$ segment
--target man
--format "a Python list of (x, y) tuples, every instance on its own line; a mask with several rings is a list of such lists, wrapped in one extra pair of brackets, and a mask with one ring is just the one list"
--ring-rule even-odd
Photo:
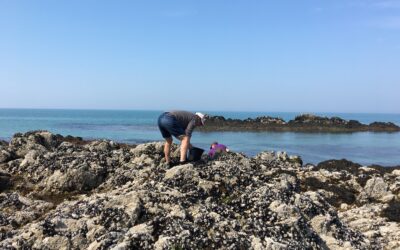
[(204, 126), (205, 121), (206, 117), (204, 114), (198, 112), (194, 114), (190, 112), (186, 111), (169, 111), (171, 112), (166, 112), (160, 115), (158, 119), (158, 125), (160, 130), (163, 137), (166, 141), (164, 146), (164, 150), (165, 158), (167, 164), (172, 165), (170, 157), (170, 153), (171, 147), (173, 140), (172, 135), (181, 141), (180, 152), (180, 162), (181, 164), (186, 162), (187, 150), (191, 147), (190, 140), (193, 131), (195, 127), (200, 126)]

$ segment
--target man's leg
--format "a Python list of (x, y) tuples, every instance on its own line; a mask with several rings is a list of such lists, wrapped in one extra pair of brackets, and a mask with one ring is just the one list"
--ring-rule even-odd
[(190, 137), (188, 136), (182, 136), (178, 138), (181, 140), (180, 157), (180, 162), (185, 162), (186, 160), (187, 155), (187, 151), (189, 147), (190, 143)]
[(165, 138), (166, 141), (164, 147), (164, 151), (165, 159), (166, 163), (170, 163), (170, 154), (171, 146), (173, 141), (172, 137), (168, 137), (170, 138)]

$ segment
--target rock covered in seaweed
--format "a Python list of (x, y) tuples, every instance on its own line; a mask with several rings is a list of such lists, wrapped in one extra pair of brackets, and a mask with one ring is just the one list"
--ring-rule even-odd
[[(16, 135), (8, 146), (1, 147), (14, 155), (0, 165), (0, 169), (7, 172), (13, 183), (9, 190), (0, 194), (0, 248), (15, 249), (125, 249), (207, 249), (212, 248), (235, 249), (354, 249), (381, 248), (385, 246), (398, 247), (398, 231), (390, 231), (399, 227), (399, 170), (365, 167), (345, 161), (329, 161), (316, 166), (302, 166), (301, 158), (283, 153), (263, 152), (251, 159), (240, 153), (225, 154), (212, 161), (204, 159), (198, 162), (181, 165), (168, 169), (163, 162), (163, 146), (161, 142), (143, 144), (136, 146), (123, 145), (108, 141), (97, 141), (87, 142), (69, 137), (68, 138), (42, 131)], [(367, 227), (367, 223), (373, 223), (374, 228)], [(175, 155), (179, 153), (174, 145)]]
[(202, 131), (281, 131), (306, 132), (356, 132), (363, 131), (386, 132), (396, 132), (400, 131), (400, 127), (393, 123), (389, 122), (374, 122), (368, 125), (355, 120), (346, 120), (339, 117), (325, 117), (309, 114), (297, 115), (293, 120), (286, 121), (281, 118), (266, 116), (262, 116), (255, 118), (248, 118), (243, 120), (237, 119), (227, 119), (222, 116), (210, 116), (207, 121), (207, 125), (198, 129)]

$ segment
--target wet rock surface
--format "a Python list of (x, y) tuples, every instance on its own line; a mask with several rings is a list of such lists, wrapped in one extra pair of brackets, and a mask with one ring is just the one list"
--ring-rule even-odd
[[(365, 167), (345, 160), (323, 162), (318, 165), (302, 165), (301, 157), (289, 156), (283, 152), (263, 152), (252, 158), (232, 152), (220, 156), (214, 160), (204, 158), (200, 161), (168, 168), (163, 159), (163, 142), (157, 142), (133, 146), (117, 144), (111, 141), (84, 141), (78, 138), (55, 135), (45, 131), (36, 131), (17, 135), (8, 144), (0, 146), (12, 156), (0, 163), (0, 177), (7, 176), (9, 183), (0, 193), (0, 249), (395, 249), (400, 247), (400, 168)], [(174, 145), (174, 154), (179, 155), (178, 148)]]
[(255, 119), (250, 118), (242, 120), (238, 119), (227, 119), (222, 116), (211, 116), (207, 121), (207, 125), (198, 129), (201, 131), (279, 131), (307, 132), (330, 132), (334, 133), (347, 132), (370, 131), (379, 132), (396, 132), (400, 131), (400, 127), (393, 123), (389, 122), (374, 122), (368, 125), (355, 120), (347, 120), (337, 117), (323, 117), (310, 114), (302, 114), (287, 122), (281, 118), (265, 116), (254, 118)]

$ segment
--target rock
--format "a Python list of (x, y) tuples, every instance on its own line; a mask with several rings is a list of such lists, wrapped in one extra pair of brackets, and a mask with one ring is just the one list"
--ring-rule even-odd
[(264, 161), (271, 161), (275, 159), (276, 157), (275, 158), (275, 153), (272, 151), (265, 151), (267, 152), (263, 152), (257, 155), (256, 158), (259, 158)]
[(160, 142), (156, 143), (148, 143), (139, 145), (129, 151), (133, 154), (133, 155), (137, 157), (143, 155), (141, 154), (152, 155), (163, 154), (163, 150), (164, 144), (163, 142)]
[(389, 203), (395, 200), (396, 196), (392, 194), (387, 194), (389, 195), (386, 195), (380, 198), (380, 201), (383, 203)]
[(55, 135), (51, 133), (48, 131), (41, 131), (37, 133), (36, 132), (36, 136), (40, 137), (36, 139), (39, 143), (49, 149), (52, 149), (57, 147), (63, 139), (64, 138), (60, 135)]
[(290, 157), (289, 155), (289, 160), (292, 164), (293, 163), (297, 164), (298, 167), (301, 167), (303, 163), (303, 161), (300, 156), (292, 155)]
[(194, 174), (193, 169), (193, 165), (189, 163), (189, 164), (182, 165), (176, 166), (172, 168), (167, 170), (164, 178), (168, 180), (183, 174), (184, 175), (188, 176), (189, 178)]
[(254, 119), (255, 120), (248, 118), (250, 119), (248, 119), (244, 121), (253, 122), (258, 122), (264, 124), (274, 124), (283, 125), (287, 123), (281, 118), (277, 118), (268, 116), (262, 116)]
[(29, 150), (31, 151), (28, 151), (20, 165), (22, 167), (24, 167), (33, 164), (31, 165), (35, 164), (35, 161), (38, 155), (38, 152), (34, 150)]
[(67, 192), (78, 190), (83, 191), (88, 191), (100, 185), (104, 177), (95, 172), (90, 170), (87, 166), (83, 166), (79, 168), (67, 170), (67, 172), (61, 172), (60, 170), (56, 170), (48, 179), (45, 183), (45, 187), (41, 193), (44, 194), (48, 193), (53, 195), (56, 194), (61, 194)]
[[(27, 224), (37, 219), (44, 214), (53, 207), (54, 204), (40, 200), (36, 200), (25, 197), (17, 193), (8, 191), (10, 192), (4, 193), (0, 193), (0, 232), (5, 232), (1, 229), (8, 228), (10, 230), (15, 229)], [(0, 234), (0, 239), (5, 235)]]
[[(385, 206), (381, 204), (368, 204), (358, 207), (354, 207), (348, 210), (340, 212), (339, 216), (348, 226), (353, 228), (358, 231), (364, 234), (371, 243), (370, 248), (380, 248), (377, 246), (381, 245), (380, 249), (396, 249), (400, 247), (400, 243), (398, 240), (400, 236), (399, 225), (398, 223), (390, 222), (387, 221), (387, 218), (381, 217), (381, 215), (386, 216), (386, 214), (382, 211)], [(390, 211), (389, 214), (394, 215), (394, 211)]]
[(7, 147), (8, 147), (8, 144), (10, 144), (6, 141), (0, 139), (0, 148)]
[(33, 246), (34, 249), (69, 249), (71, 248), (71, 244), (68, 238), (63, 236), (56, 236), (58, 235), (51, 237), (47, 237), (42, 240), (44, 241), (37, 241)]
[(287, 245), (276, 241), (268, 237), (267, 237), (264, 239), (265, 249), (280, 250), (287, 249), (288, 246)]
[(378, 131), (383, 130), (388, 131), (392, 130), (394, 131), (398, 131), (399, 128), (400, 127), (395, 124), (391, 122), (374, 122), (370, 124), (369, 125), (370, 129), (372, 130), (376, 130)]
[(278, 201), (274, 201), (270, 204), (269, 209), (272, 211), (276, 213), (279, 217), (284, 218), (288, 218), (296, 214), (295, 209), (294, 207)]
[(353, 132), (360, 131), (389, 132), (400, 131), (400, 127), (392, 123), (380, 122), (375, 122), (368, 125), (360, 123), (359, 121), (353, 120), (347, 120), (337, 117), (323, 117), (311, 114), (303, 114), (295, 117), (295, 119), (287, 122), (281, 118), (266, 116), (262, 116), (255, 118), (248, 118), (243, 120), (237, 119), (227, 119), (221, 116), (210, 116), (207, 120), (207, 125), (198, 129), (201, 131), (283, 131), (306, 132)]
[(400, 176), (400, 169), (395, 169), (397, 170), (393, 170), (392, 173), (393, 175)]
[(13, 155), (8, 151), (0, 148), (0, 163), (4, 163), (14, 159)]
[(388, 186), (383, 179), (384, 178), (379, 177), (375, 177), (373, 178), (368, 180), (364, 188), (365, 191), (364, 191), (367, 196), (374, 199), (378, 199), (379, 200), (388, 195), (390, 195), (390, 193), (388, 191)]
[[(62, 137), (41, 130), (13, 136), (10, 145), (2, 148), (15, 157), (0, 166), (5, 171), (0, 176), (5, 176), (13, 182), (6, 192), (0, 193), (0, 249), (225, 249), (381, 249), (387, 246), (394, 249), (399, 248), (400, 227), (398, 194), (400, 189), (396, 169), (386, 169), (375, 166), (366, 167), (344, 160), (324, 162), (316, 166), (310, 165), (301, 168), (301, 158), (283, 153), (263, 152), (252, 158), (232, 152), (212, 161), (203, 160), (166, 169), (163, 158), (163, 142), (147, 143), (132, 147), (104, 140), (86, 141)], [(342, 124), (341, 120), (336, 118), (328, 122)], [(267, 120), (260, 117), (260, 122), (273, 123)], [(173, 150), (179, 153), (179, 148), (175, 144)], [(235, 122), (230, 120), (218, 119), (223, 122)]]
[(10, 142), (9, 148), (14, 150), (16, 156), (20, 157), (24, 157), (29, 150), (35, 150), (41, 153), (45, 152), (48, 150), (54, 150), (61, 142), (63, 138), (61, 135), (55, 135), (47, 131), (31, 131), (33, 132), (28, 132), (24, 134), (16, 133)]
[(168, 237), (160, 236), (156, 243), (154, 245), (154, 249), (157, 250), (161, 250), (168, 249), (168, 245), (169, 246), (171, 245), (170, 241), (171, 237)]
[(115, 145), (113, 142), (104, 140), (102, 141), (94, 141), (84, 146), (87, 148), (91, 151), (100, 151), (105, 152), (110, 151), (114, 149), (115, 149)]
[(12, 176), (7, 173), (0, 170), (0, 192), (5, 190), (9, 188), (12, 184), (11, 177)]
[(279, 160), (283, 161), (287, 161), (289, 159), (287, 153), (285, 152), (277, 152), (277, 153), (276, 155)]
[[(392, 199), (390, 200), (389, 200), (387, 205), (382, 209), (380, 214), (381, 216), (386, 218), (390, 221), (395, 222), (400, 222), (400, 201)], [(398, 224), (395, 225), (399, 226)]]
[(349, 205), (345, 203), (342, 203), (340, 207), (341, 210), (344, 211), (348, 210), (349, 209)]

